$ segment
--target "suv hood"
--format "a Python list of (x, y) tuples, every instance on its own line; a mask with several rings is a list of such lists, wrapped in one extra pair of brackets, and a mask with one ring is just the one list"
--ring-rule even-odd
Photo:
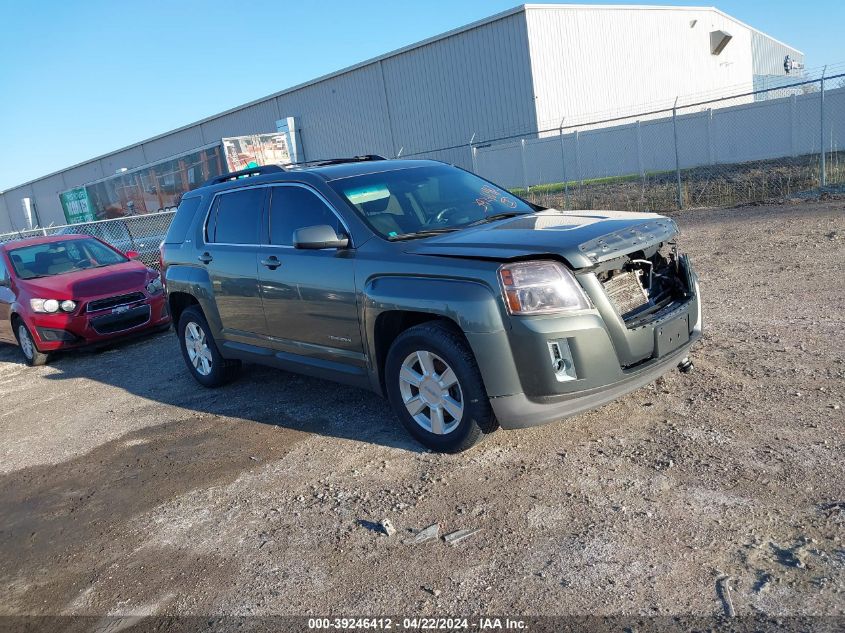
[(553, 254), (562, 256), (574, 268), (582, 268), (666, 241), (679, 232), (674, 221), (659, 214), (640, 212), (602, 211), (561, 211), (549, 209), (540, 212), (464, 229), (410, 244), (407, 252), (414, 254), (497, 259), (509, 259), (528, 256)]

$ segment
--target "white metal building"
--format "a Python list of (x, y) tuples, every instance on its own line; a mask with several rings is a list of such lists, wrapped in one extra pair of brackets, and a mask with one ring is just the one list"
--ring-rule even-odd
[(305, 159), (371, 153), (389, 156), (420, 154), (470, 167), (469, 139), (475, 134), (476, 142), (513, 134), (527, 134), (587, 115), (671, 99), (678, 95), (757, 85), (761, 77), (783, 76), (785, 56), (803, 66), (802, 53), (713, 8), (586, 5), (524, 5), (247, 104), (13, 188), (0, 195), (0, 233), (28, 227), (24, 204), (35, 205), (35, 221), (44, 226), (66, 222), (59, 199), (60, 192), (106, 178), (125, 168), (130, 170), (217, 143), (224, 137), (276, 131), (277, 121), (293, 116)]

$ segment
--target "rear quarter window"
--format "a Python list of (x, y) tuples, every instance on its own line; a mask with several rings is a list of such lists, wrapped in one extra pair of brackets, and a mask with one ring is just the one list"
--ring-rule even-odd
[(196, 197), (184, 198), (179, 205), (165, 237), (165, 243), (176, 244), (181, 244), (184, 240), (200, 205), (203, 197), (197, 196)]

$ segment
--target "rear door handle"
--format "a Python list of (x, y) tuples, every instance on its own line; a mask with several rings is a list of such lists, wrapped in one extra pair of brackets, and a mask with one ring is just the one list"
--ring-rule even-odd
[(275, 256), (271, 256), (267, 258), (262, 260), (261, 259), (261, 264), (271, 270), (274, 270), (280, 266), (281, 266), (281, 261)]
[(204, 253), (199, 256), (198, 255), (198, 260), (203, 263), (206, 264), (210, 263), (213, 259), (213, 258), (208, 252), (204, 252)]

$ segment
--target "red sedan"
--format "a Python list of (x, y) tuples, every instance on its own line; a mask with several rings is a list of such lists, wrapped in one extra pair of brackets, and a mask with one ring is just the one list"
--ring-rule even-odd
[(83, 235), (64, 235), (20, 240), (0, 244), (0, 341), (19, 345), (28, 365), (46, 364), (50, 352), (106, 342), (121, 337), (169, 325), (170, 317), (159, 274), (95, 238)]

